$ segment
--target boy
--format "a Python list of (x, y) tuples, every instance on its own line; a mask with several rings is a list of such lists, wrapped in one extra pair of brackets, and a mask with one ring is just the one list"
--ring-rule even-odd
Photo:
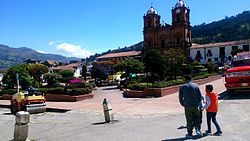
[(213, 90), (213, 86), (211, 85), (206, 85), (205, 92), (206, 90), (206, 103), (204, 107), (205, 110), (206, 108), (207, 114), (207, 124), (208, 130), (206, 132), (207, 134), (211, 134), (211, 119), (214, 124), (217, 130), (218, 131), (213, 134), (213, 135), (217, 135), (218, 136), (222, 134), (221, 128), (220, 127), (216, 119), (216, 115), (218, 111), (218, 97), (217, 93), (212, 92)]

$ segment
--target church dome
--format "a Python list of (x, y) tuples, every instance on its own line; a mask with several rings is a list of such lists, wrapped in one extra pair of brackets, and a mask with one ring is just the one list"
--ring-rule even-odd
[(157, 11), (151, 6), (149, 10), (148, 9), (147, 14), (157, 14)]
[(186, 7), (186, 4), (181, 0), (180, 0), (176, 3), (175, 8), (183, 7)]

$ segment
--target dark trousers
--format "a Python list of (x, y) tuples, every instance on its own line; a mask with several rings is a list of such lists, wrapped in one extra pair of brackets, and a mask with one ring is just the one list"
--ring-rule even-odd
[(199, 129), (200, 127), (200, 110), (198, 109), (198, 105), (197, 107), (185, 107), (185, 113), (187, 124), (187, 130), (188, 134), (190, 134), (191, 136), (193, 128), (196, 127), (194, 128)]
[(199, 108), (200, 116), (200, 123), (198, 129), (200, 130), (201, 129), (202, 119), (202, 112), (204, 112), (200, 109)]
[(208, 131), (211, 132), (211, 119), (214, 124), (218, 132), (221, 132), (221, 129), (216, 119), (217, 112), (207, 112), (207, 123)]

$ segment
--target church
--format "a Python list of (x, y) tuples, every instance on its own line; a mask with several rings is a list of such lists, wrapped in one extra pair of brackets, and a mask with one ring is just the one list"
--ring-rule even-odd
[(147, 52), (152, 49), (155, 49), (161, 52), (164, 52), (171, 48), (179, 48), (183, 49), (186, 55), (190, 57), (190, 47), (192, 46), (191, 39), (190, 13), (190, 10), (182, 0), (179, 0), (172, 9), (172, 25), (171, 25), (164, 23), (160, 23), (161, 19), (161, 16), (157, 13), (156, 9), (152, 6), (150, 8), (147, 12), (143, 17), (144, 21), (143, 36), (144, 34), (144, 47), (142, 51), (142, 57), (144, 58)]

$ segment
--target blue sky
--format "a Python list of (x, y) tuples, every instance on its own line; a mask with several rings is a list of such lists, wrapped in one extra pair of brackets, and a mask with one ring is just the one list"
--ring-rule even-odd
[[(76, 57), (85, 58), (92, 54), (99, 53), (112, 49), (116, 49), (119, 47), (130, 46), (143, 40), (143, 15), (145, 14), (152, 4), (161, 16), (161, 20), (171, 25), (171, 10), (178, 0), (93, 0), (0, 0), (0, 44), (7, 45), (13, 47), (27, 47), (42, 52), (58, 54), (70, 57)], [(203, 22), (208, 23), (222, 19), (226, 16), (234, 16), (237, 14), (250, 9), (250, 2), (247, 0), (203, 0), (183, 0), (191, 10), (191, 25), (195, 25), (203, 23)]]

